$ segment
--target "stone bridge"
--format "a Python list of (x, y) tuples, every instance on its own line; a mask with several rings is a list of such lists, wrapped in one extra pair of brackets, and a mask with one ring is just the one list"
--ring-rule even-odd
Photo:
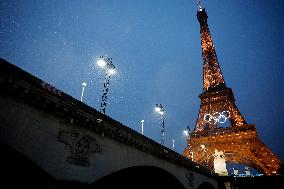
[(150, 188), (154, 186), (160, 188), (223, 188), (217, 175), (211, 173), (203, 167), (191, 161), (180, 154), (146, 137), (66, 94), (47, 83), (37, 78), (1, 58), (0, 65), (0, 129), (1, 163), (1, 172), (6, 174), (0, 179), (9, 186), (18, 185), (23, 187), (36, 188), (107, 188), (111, 187), (124, 188)]

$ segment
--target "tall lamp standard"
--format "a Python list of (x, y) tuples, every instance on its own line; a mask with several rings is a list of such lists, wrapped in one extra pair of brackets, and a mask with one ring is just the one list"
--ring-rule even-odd
[(106, 107), (107, 103), (106, 102), (107, 98), (107, 94), (109, 90), (109, 84), (111, 76), (112, 75), (116, 74), (115, 67), (112, 62), (112, 58), (102, 56), (101, 55), (97, 61), (97, 64), (106, 71), (104, 85), (104, 87), (101, 99), (100, 110), (101, 113), (105, 114)]
[(144, 126), (144, 120), (141, 120), (141, 133), (143, 136), (143, 132), (144, 128), (143, 130)]
[(82, 86), (81, 100), (80, 98), (81, 102), (83, 101), (84, 89), (85, 88), (87, 84), (85, 83), (86, 82), (82, 83), (83, 88)]
[(193, 154), (192, 149), (190, 143), (190, 133), (191, 135), (189, 126), (187, 126), (186, 129), (183, 130), (183, 133), (186, 137), (188, 145), (189, 145), (190, 153), (191, 160), (193, 161)]
[(161, 105), (163, 104), (156, 104), (155, 109), (156, 112), (160, 115), (161, 121), (161, 143), (163, 146), (164, 142), (164, 134), (165, 128), (164, 119), (164, 115), (165, 111), (163, 106)]

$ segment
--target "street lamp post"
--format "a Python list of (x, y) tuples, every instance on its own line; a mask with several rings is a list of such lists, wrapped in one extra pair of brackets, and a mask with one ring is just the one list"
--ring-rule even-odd
[(186, 137), (188, 145), (189, 145), (190, 153), (191, 160), (193, 161), (193, 153), (190, 142), (190, 129), (188, 125), (186, 128), (186, 129), (183, 130), (183, 133)]
[(106, 102), (107, 98), (107, 94), (109, 90), (109, 84), (111, 76), (112, 75), (116, 73), (115, 68), (115, 67), (112, 63), (112, 58), (102, 56), (101, 55), (97, 61), (97, 63), (101, 68), (105, 69), (106, 73), (105, 76), (104, 87), (101, 99), (100, 110), (101, 113), (105, 114), (106, 107), (107, 103)]
[(141, 120), (141, 133), (143, 136), (143, 130), (144, 124), (144, 120)]
[(83, 101), (84, 89), (86, 87), (86, 83), (85, 82), (83, 83), (82, 84), (83, 87), (82, 88), (81, 99), (80, 97), (81, 103)]
[(164, 115), (165, 111), (163, 106), (161, 105), (163, 104), (156, 104), (155, 111), (160, 115), (161, 121), (161, 143), (163, 146), (164, 142), (164, 136), (165, 128), (164, 119)]

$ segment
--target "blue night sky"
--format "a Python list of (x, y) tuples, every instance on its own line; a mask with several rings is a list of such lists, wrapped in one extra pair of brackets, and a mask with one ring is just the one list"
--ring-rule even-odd
[[(81, 95), (83, 81), (87, 83), (83, 100), (88, 105), (99, 110), (100, 100), (103, 88), (104, 72), (94, 65), (96, 60), (100, 55), (107, 55), (112, 57), (118, 73), (111, 78), (106, 114), (114, 119), (135, 130), (140, 132), (141, 120), (144, 119), (144, 135), (160, 143), (160, 121), (158, 115), (154, 113), (153, 109), (156, 103), (161, 103), (165, 109), (165, 145), (171, 149), (173, 138), (175, 142), (175, 151), (182, 153), (186, 145), (186, 140), (182, 133), (183, 129), (189, 126), (193, 130), (197, 118), (200, 102), (198, 96), (202, 91), (202, 63), (199, 24), (196, 17), (197, 6), (195, 0), (73, 0), (47, 0), (43, 1), (31, 0), (0, 0), (0, 57), (6, 60), (79, 100)], [(284, 12), (284, 0), (243, 0), (239, 1), (217, 0), (203, 1), (208, 15), (208, 22), (220, 64), (227, 86), (233, 89), (237, 106), (248, 123), (255, 124), (260, 138), (277, 155), (284, 161), (284, 124), (284, 100), (283, 96), (284, 70)]]

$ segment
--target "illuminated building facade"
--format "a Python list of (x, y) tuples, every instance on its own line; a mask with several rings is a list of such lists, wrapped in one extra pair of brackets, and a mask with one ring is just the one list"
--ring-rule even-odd
[[(207, 14), (204, 8), (199, 5), (199, 9), (197, 12), (197, 17), (200, 24), (201, 43), (202, 47), (203, 69), (203, 92), (199, 95), (201, 102), (199, 113), (194, 130), (188, 139), (183, 155), (194, 161), (205, 166), (213, 171), (214, 169), (214, 154), (215, 150), (224, 152), (224, 158), (227, 163), (239, 163), (244, 164), (253, 168), (259, 172), (268, 175), (276, 174), (280, 167), (280, 161), (264, 143), (262, 143), (257, 134), (255, 126), (251, 124), (247, 124), (244, 118), (241, 114), (236, 105), (233, 93), (231, 89), (227, 87), (219, 65), (216, 53), (207, 22)], [(227, 128), (222, 126), (228, 124)]]

